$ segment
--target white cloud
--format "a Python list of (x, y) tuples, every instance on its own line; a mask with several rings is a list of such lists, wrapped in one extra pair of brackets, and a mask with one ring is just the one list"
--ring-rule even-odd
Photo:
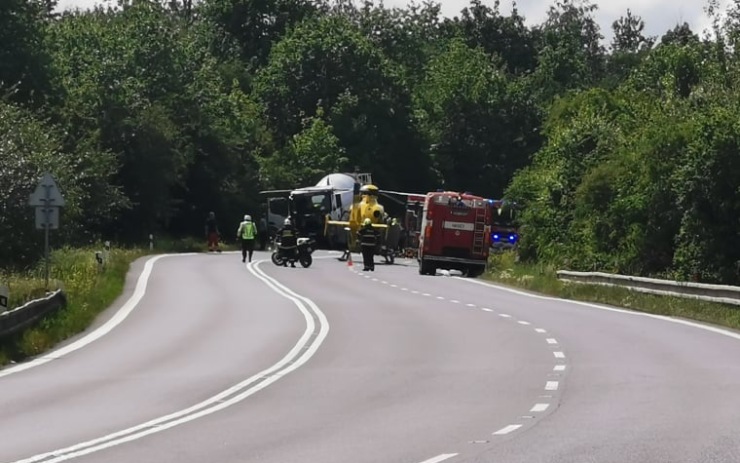
[[(593, 0), (598, 6), (596, 18), (606, 39), (611, 39), (611, 24), (629, 9), (636, 15), (641, 16), (646, 24), (645, 33), (659, 37), (678, 23), (688, 22), (694, 31), (700, 35), (709, 23), (703, 11), (706, 0)], [(517, 6), (519, 11), (526, 19), (530, 25), (542, 22), (550, 5), (554, 4), (554, 0), (517, 0)], [(462, 9), (469, 5), (469, 0), (440, 0), (443, 16), (452, 17), (458, 15)], [(94, 5), (103, 3), (103, 0), (60, 0), (59, 9), (78, 8), (89, 8)], [(408, 5), (408, 0), (385, 0), (385, 5), (391, 7), (396, 6), (401, 7)], [(501, 9), (505, 14), (509, 12), (512, 4), (512, 0), (501, 0)], [(494, 0), (484, 0), (484, 4), (493, 5)]]

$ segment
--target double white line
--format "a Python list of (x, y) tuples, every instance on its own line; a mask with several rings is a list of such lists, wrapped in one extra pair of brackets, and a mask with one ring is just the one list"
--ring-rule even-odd
[(263, 272), (259, 267), (261, 261), (248, 264), (247, 269), (275, 292), (292, 301), (299, 309), (306, 319), (306, 329), (300, 339), (284, 358), (269, 368), (210, 398), (186, 409), (92, 440), (13, 462), (14, 463), (53, 463), (65, 461), (126, 443), (197, 419), (224, 409), (245, 399), (303, 365), (313, 356), (329, 332), (329, 324), (324, 314), (313, 301), (294, 292)]

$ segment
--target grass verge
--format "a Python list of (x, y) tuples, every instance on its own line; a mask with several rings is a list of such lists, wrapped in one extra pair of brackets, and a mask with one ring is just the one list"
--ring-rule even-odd
[(636, 292), (623, 288), (563, 282), (557, 278), (556, 268), (545, 264), (528, 264), (518, 263), (513, 253), (493, 254), (489, 261), (489, 270), (484, 277), (491, 281), (535, 292), (567, 299), (598, 303), (654, 314), (684, 318), (740, 330), (740, 307), (691, 299), (654, 295)]
[[(190, 252), (207, 252), (206, 244), (194, 239), (170, 240), (157, 241), (154, 251), (147, 248), (112, 248), (104, 271), (99, 271), (94, 252), (103, 249), (102, 245), (86, 248), (64, 248), (53, 251), (51, 255), (50, 278), (50, 291), (62, 287), (67, 297), (68, 307), (47, 316), (33, 326), (19, 333), (0, 340), (0, 366), (46, 352), (62, 341), (87, 329), (98, 314), (110, 306), (123, 291), (126, 276), (133, 261), (140, 257), (151, 254)], [(21, 274), (0, 271), (0, 282), (8, 286), (10, 295), (9, 308), (17, 307), (29, 301), (45, 295), (42, 261), (36, 268)], [(225, 251), (234, 249), (234, 245), (226, 245), (221, 247)]]

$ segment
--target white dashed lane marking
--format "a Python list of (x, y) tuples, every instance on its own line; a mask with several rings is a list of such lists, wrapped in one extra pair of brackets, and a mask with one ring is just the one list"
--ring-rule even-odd
[(514, 431), (518, 429), (523, 425), (520, 424), (515, 424), (513, 425), (509, 425), (491, 434), (496, 435), (504, 435)]
[[(433, 296), (432, 294), (415, 290), (410, 290), (405, 287), (400, 287), (395, 284), (390, 284), (388, 281), (382, 280), (380, 282), (405, 291), (409, 291), (413, 294), (421, 295), (425, 297), (435, 297), (442, 302), (446, 298), (442, 296)], [(491, 434), (502, 435), (508, 434), (517, 430), (523, 426), (522, 424), (511, 424)], [(443, 454), (420, 463), (438, 463), (458, 455), (459, 454)], [(540, 413), (545, 411), (549, 408), (550, 403), (537, 403), (530, 409), (530, 413)], [(559, 381), (546, 381), (545, 390), (550, 391), (556, 391), (559, 387)], [(567, 365), (561, 364), (553, 366), (553, 371), (558, 372), (565, 371)], [(554, 358), (560, 359), (564, 359), (566, 355), (561, 351), (553, 351)], [(554, 338), (546, 338), (547, 345), (558, 345), (558, 341)], [(544, 328), (535, 328), (534, 331), (541, 334), (548, 333)], [(519, 320), (516, 323), (526, 326), (531, 325), (529, 321)], [(511, 315), (504, 313), (497, 313), (501, 318), (513, 318)], [(487, 312), (496, 312), (492, 309), (487, 307), (480, 307), (480, 310)], [(550, 399), (554, 396), (545, 394), (538, 396), (542, 399)], [(470, 303), (464, 303), (466, 307), (473, 308), (478, 308), (476, 304)], [(454, 299), (448, 299), (448, 301), (454, 304), (461, 304), (461, 301)], [(534, 419), (533, 415), (525, 415), (520, 418), (527, 419)], [(549, 376), (561, 376), (558, 374), (548, 374)], [(372, 281), (379, 281), (376, 277)], [(369, 278), (368, 274), (363, 276)]]
[(530, 411), (531, 412), (544, 412), (549, 407), (549, 403), (539, 403), (534, 405)]

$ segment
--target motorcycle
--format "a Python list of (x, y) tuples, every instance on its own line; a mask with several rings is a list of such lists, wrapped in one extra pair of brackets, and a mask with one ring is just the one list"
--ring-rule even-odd
[(279, 238), (276, 238), (273, 247), (274, 251), (272, 252), (271, 259), (274, 264), (278, 266), (282, 266), (285, 264), (293, 264), (297, 261), (304, 268), (310, 267), (312, 263), (313, 241), (311, 238), (303, 237), (298, 237), (297, 242), (296, 253), (287, 256), (280, 252), (279, 243)]

